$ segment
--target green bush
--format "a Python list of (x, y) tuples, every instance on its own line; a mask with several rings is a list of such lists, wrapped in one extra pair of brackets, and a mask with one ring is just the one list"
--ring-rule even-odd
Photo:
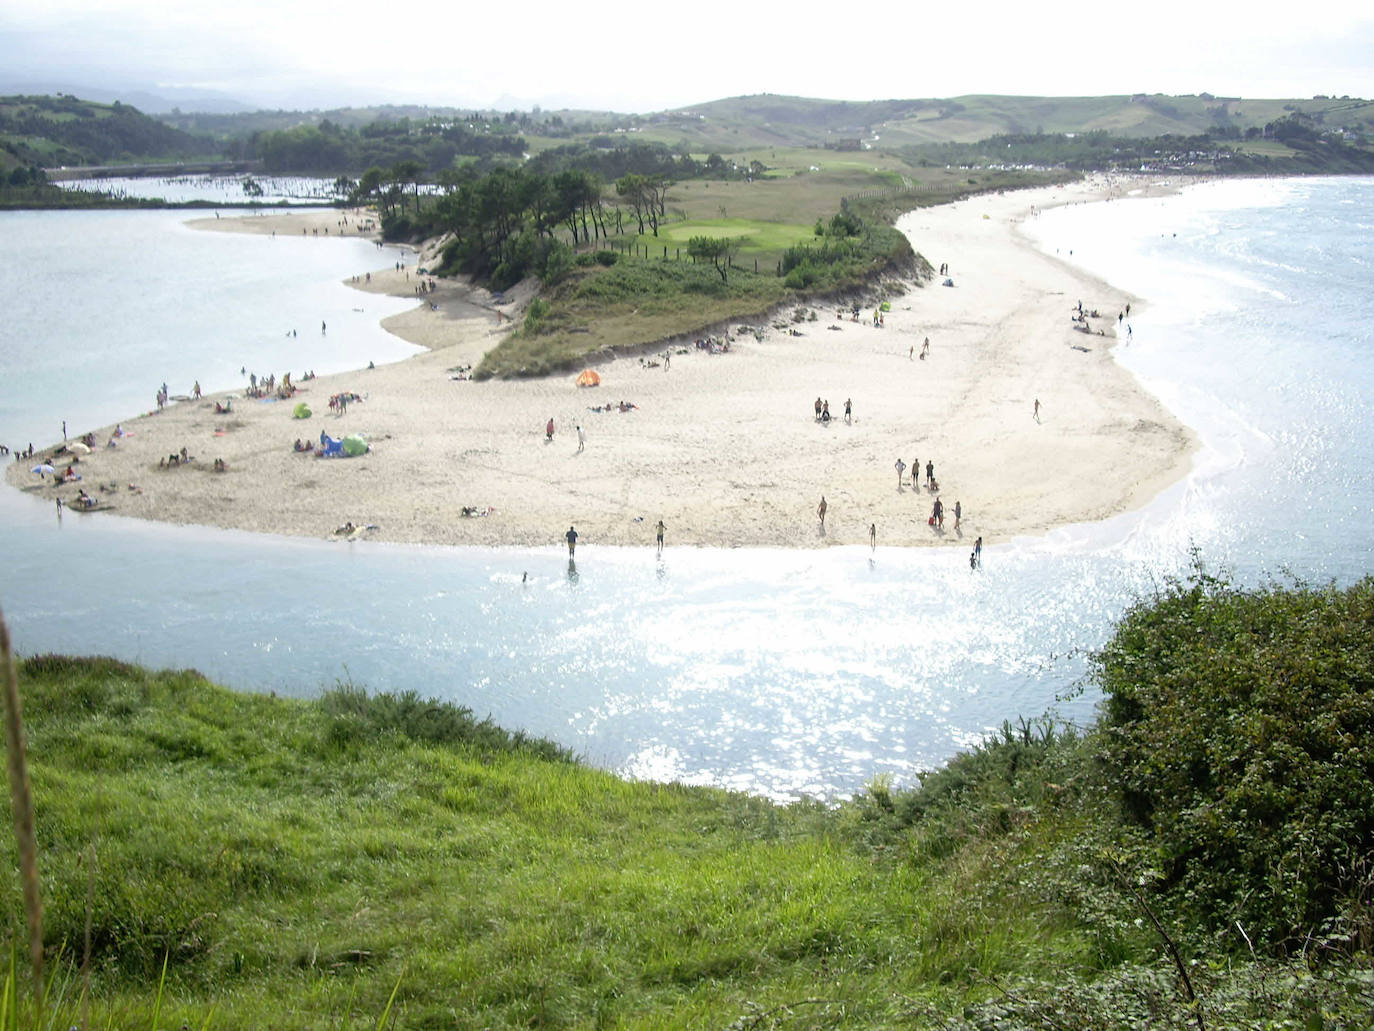
[(546, 317), (550, 310), (550, 304), (542, 298), (535, 298), (528, 307), (524, 321), (525, 331), (536, 332), (541, 321)]
[(563, 279), (572, 268), (574, 259), (572, 249), (565, 243), (555, 240), (543, 249), (540, 277), (545, 286), (554, 285)]
[(1171, 583), (1158, 597), (1131, 609), (1094, 663), (1104, 695), (1104, 750), (1125, 816), (1150, 830), (1166, 887), (1177, 890), (1182, 905), (1222, 928), (1239, 921), (1251, 938), (1278, 948), (1315, 936), (1370, 935), (1371, 853), (1374, 848), (1374, 578), (1347, 589), (1273, 586), (1246, 593), (1197, 569), (1189, 581)]

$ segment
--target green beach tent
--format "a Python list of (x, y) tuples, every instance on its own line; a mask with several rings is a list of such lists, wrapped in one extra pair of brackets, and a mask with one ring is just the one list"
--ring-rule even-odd
[(295, 407), (293, 411), (293, 418), (298, 419), (306, 419), (311, 417), (312, 413), (306, 402), (299, 402)]
[(342, 444), (342, 448), (345, 454), (349, 456), (358, 456), (366, 453), (368, 449), (368, 445), (361, 435), (354, 434), (343, 437)]

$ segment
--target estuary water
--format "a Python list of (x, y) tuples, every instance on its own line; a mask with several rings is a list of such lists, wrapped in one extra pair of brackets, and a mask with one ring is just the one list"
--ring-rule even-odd
[[(156, 666), (188, 666), (240, 689), (309, 696), (339, 681), (454, 700), (506, 726), (557, 739), (593, 762), (627, 776), (721, 785), (778, 798), (847, 796), (880, 774), (904, 784), (1007, 721), (1051, 711), (1087, 722), (1097, 697), (1083, 682), (1085, 651), (1101, 644), (1127, 605), (1188, 568), (1190, 548), (1247, 584), (1278, 576), (1349, 584), (1374, 568), (1374, 489), (1369, 472), (1374, 356), (1365, 295), (1374, 263), (1374, 180), (1331, 179), (1218, 182), (1173, 196), (1048, 210), (1027, 226), (1045, 247), (1149, 301), (1134, 308), (1118, 355), (1203, 441), (1192, 473), (1140, 511), (1031, 538), (987, 543), (982, 570), (970, 571), (964, 549), (711, 550), (582, 548), (575, 569), (562, 549), (469, 549), (300, 540), (55, 512), (14, 489), (0, 490), (0, 599), (21, 652), (103, 653)], [(189, 231), (166, 212), (0, 214), (0, 293), (12, 310), (0, 341), (0, 442), (50, 444), (64, 417), (75, 432), (147, 409), (162, 380), (180, 393), (197, 377), (208, 391), (237, 386), (240, 369), (324, 371), (403, 357), (410, 348), (376, 328), (385, 300), (342, 288), (339, 279), (393, 260), (360, 241), (290, 241)], [(328, 317), (328, 339), (304, 330)], [(151, 277), (144, 265), (172, 253)]]

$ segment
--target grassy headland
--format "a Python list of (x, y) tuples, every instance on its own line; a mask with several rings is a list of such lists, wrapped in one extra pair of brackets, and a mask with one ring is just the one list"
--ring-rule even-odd
[[(156, 673), (104, 659), (31, 658), (21, 664), (52, 978), (47, 1027), (82, 1024), (80, 963), (89, 955), (93, 1026), (157, 1026), (394, 1027), (840, 1028), (1364, 1027), (1374, 998), (1371, 972), (1374, 692), (1369, 676), (1374, 580), (1346, 590), (1295, 588), (1242, 592), (1202, 574), (1131, 610), (1096, 665), (1108, 701), (1100, 724), (1081, 733), (1047, 721), (1005, 726), (1002, 733), (902, 792), (881, 781), (842, 806), (780, 805), (712, 789), (627, 782), (577, 763), (560, 747), (505, 732), (450, 706), (340, 687), (308, 703), (229, 692), (188, 671)], [(12, 937), (21, 938), (18, 876), (3, 886)]]
[[(811, 165), (758, 179), (696, 179), (674, 184), (666, 197), (665, 214), (653, 233), (624, 232), (586, 245), (546, 276), (544, 293), (524, 325), (487, 354), (477, 370), (479, 378), (541, 375), (575, 368), (593, 354), (650, 347), (668, 339), (706, 332), (729, 323), (758, 321), (781, 306), (863, 296), (878, 288), (886, 276), (921, 282), (932, 269), (890, 223), (904, 211), (985, 191), (1044, 184), (1066, 178), (1052, 173), (1000, 172), (979, 177), (940, 169), (913, 176), (839, 161), (834, 168)], [(697, 262), (690, 251), (693, 239), (730, 241), (723, 271), (711, 263)]]

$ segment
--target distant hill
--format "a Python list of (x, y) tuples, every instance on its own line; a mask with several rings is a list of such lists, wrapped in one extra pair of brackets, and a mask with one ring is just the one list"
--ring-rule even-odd
[(164, 86), (154, 87), (126, 87), (91, 85), (59, 80), (27, 80), (7, 78), (0, 74), (0, 94), (35, 96), (50, 95), (66, 95), (106, 104), (117, 101), (136, 108), (146, 114), (157, 116), (179, 110), (223, 113), (252, 111), (255, 107), (237, 98), (218, 91), (187, 87)]
[(1231, 126), (1243, 132), (1298, 112), (1329, 128), (1348, 128), (1365, 135), (1374, 135), (1374, 102), (1351, 98), (1275, 99), (1249, 100), (1203, 94), (1182, 96), (1147, 94), (1094, 97), (1030, 97), (973, 95), (951, 98), (851, 102), (763, 94), (729, 98), (642, 118), (644, 134), (674, 144), (685, 142), (694, 150), (734, 151), (757, 147), (840, 147), (879, 143), (885, 149), (932, 142), (975, 142), (999, 134), (1088, 132), (1102, 129), (1114, 135), (1145, 138), (1171, 134), (1188, 136)]
[(206, 141), (167, 125), (124, 103), (102, 104), (65, 95), (0, 97), (0, 172), (17, 166), (104, 165), (152, 159), (179, 160), (201, 156), (214, 148)]

